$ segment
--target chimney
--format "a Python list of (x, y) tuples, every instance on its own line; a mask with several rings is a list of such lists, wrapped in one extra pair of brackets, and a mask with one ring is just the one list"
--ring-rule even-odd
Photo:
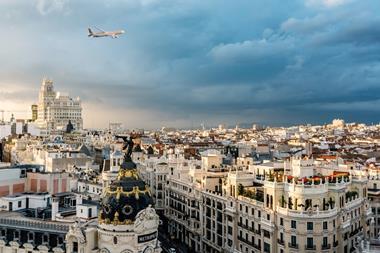
[(59, 198), (57, 197), (53, 197), (52, 200), (52, 206), (51, 217), (52, 221), (55, 221), (56, 219), (56, 217), (59, 212)]
[(76, 205), (78, 205), (82, 204), (83, 200), (82, 202), (82, 196), (79, 194), (77, 194), (76, 197)]

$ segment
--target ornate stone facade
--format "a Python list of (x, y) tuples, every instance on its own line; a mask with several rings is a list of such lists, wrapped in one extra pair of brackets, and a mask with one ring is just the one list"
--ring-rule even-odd
[(61, 130), (65, 131), (67, 126), (70, 120), (75, 130), (79, 130), (83, 128), (82, 110), (80, 98), (73, 99), (66, 94), (54, 91), (53, 81), (47, 79), (43, 79), (39, 95), (37, 122), (38, 126), (45, 129), (49, 132), (53, 130)]
[[(71, 227), (66, 237), (66, 252), (71, 253), (77, 252), (84, 253), (96, 252), (107, 253), (158, 253), (162, 251), (158, 239), (158, 227), (160, 222), (159, 217), (152, 206), (152, 200), (150, 190), (139, 177), (136, 169), (136, 165), (132, 160), (128, 151), (123, 159), (121, 151), (115, 151), (111, 156), (111, 171), (103, 173), (104, 189), (102, 196), (98, 221), (82, 225), (77, 223)], [(110, 177), (110, 173), (115, 175)]]

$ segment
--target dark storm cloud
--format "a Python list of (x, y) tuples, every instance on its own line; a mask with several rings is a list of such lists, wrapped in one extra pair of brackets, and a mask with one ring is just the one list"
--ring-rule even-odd
[[(60, 0), (48, 1), (1, 1), (0, 6), (0, 27), (7, 36), (0, 42), (1, 76), (2, 82), (23, 84), (28, 90), (20, 95), (26, 102), (36, 100), (40, 80), (46, 75), (55, 79), (57, 88), (82, 97), (84, 104), (117, 118), (116, 113), (144, 114), (136, 125), (156, 127), (160, 125), (176, 125), (185, 126), (191, 123), (204, 121), (214, 124), (221, 121), (229, 123), (258, 121), (277, 123), (324, 122), (334, 117), (347, 117), (351, 120), (372, 122), (379, 121), (378, 110), (372, 108), (379, 103), (380, 79), (380, 16), (377, 11), (380, 7), (378, 0), (366, 1), (325, 0), (269, 1), (184, 1), (172, 0), (108, 1), (94, 0), (89, 5), (87, 1)], [(120, 39), (89, 39), (86, 35), (86, 28), (91, 25), (108, 29), (126, 29), (127, 33)], [(95, 124), (103, 124), (110, 119), (97, 119)], [(4, 88), (0, 94), (11, 97)], [(87, 114), (97, 114), (88, 110)]]

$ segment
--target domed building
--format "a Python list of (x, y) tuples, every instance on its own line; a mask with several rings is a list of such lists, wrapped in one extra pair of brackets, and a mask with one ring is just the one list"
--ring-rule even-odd
[[(103, 173), (104, 178), (102, 199), (100, 204), (98, 222), (96, 229), (96, 235), (82, 231), (78, 226), (72, 229), (72, 233), (69, 232), (66, 237), (67, 241), (67, 252), (96, 252), (92, 247), (85, 244), (92, 244), (91, 240), (96, 239), (96, 244), (97, 252), (106, 253), (157, 253), (161, 252), (160, 244), (157, 239), (158, 234), (159, 217), (152, 206), (153, 202), (149, 188), (145, 184), (138, 176), (136, 166), (128, 152), (121, 160), (121, 151), (115, 151), (110, 158), (110, 171)], [(78, 234), (89, 238), (79, 238), (80, 242), (78, 245)]]

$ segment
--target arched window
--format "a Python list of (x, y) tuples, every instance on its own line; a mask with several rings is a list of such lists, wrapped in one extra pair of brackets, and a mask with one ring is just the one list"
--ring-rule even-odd
[(28, 242), (33, 242), (34, 240), (34, 233), (33, 232), (29, 232), (28, 235)]

